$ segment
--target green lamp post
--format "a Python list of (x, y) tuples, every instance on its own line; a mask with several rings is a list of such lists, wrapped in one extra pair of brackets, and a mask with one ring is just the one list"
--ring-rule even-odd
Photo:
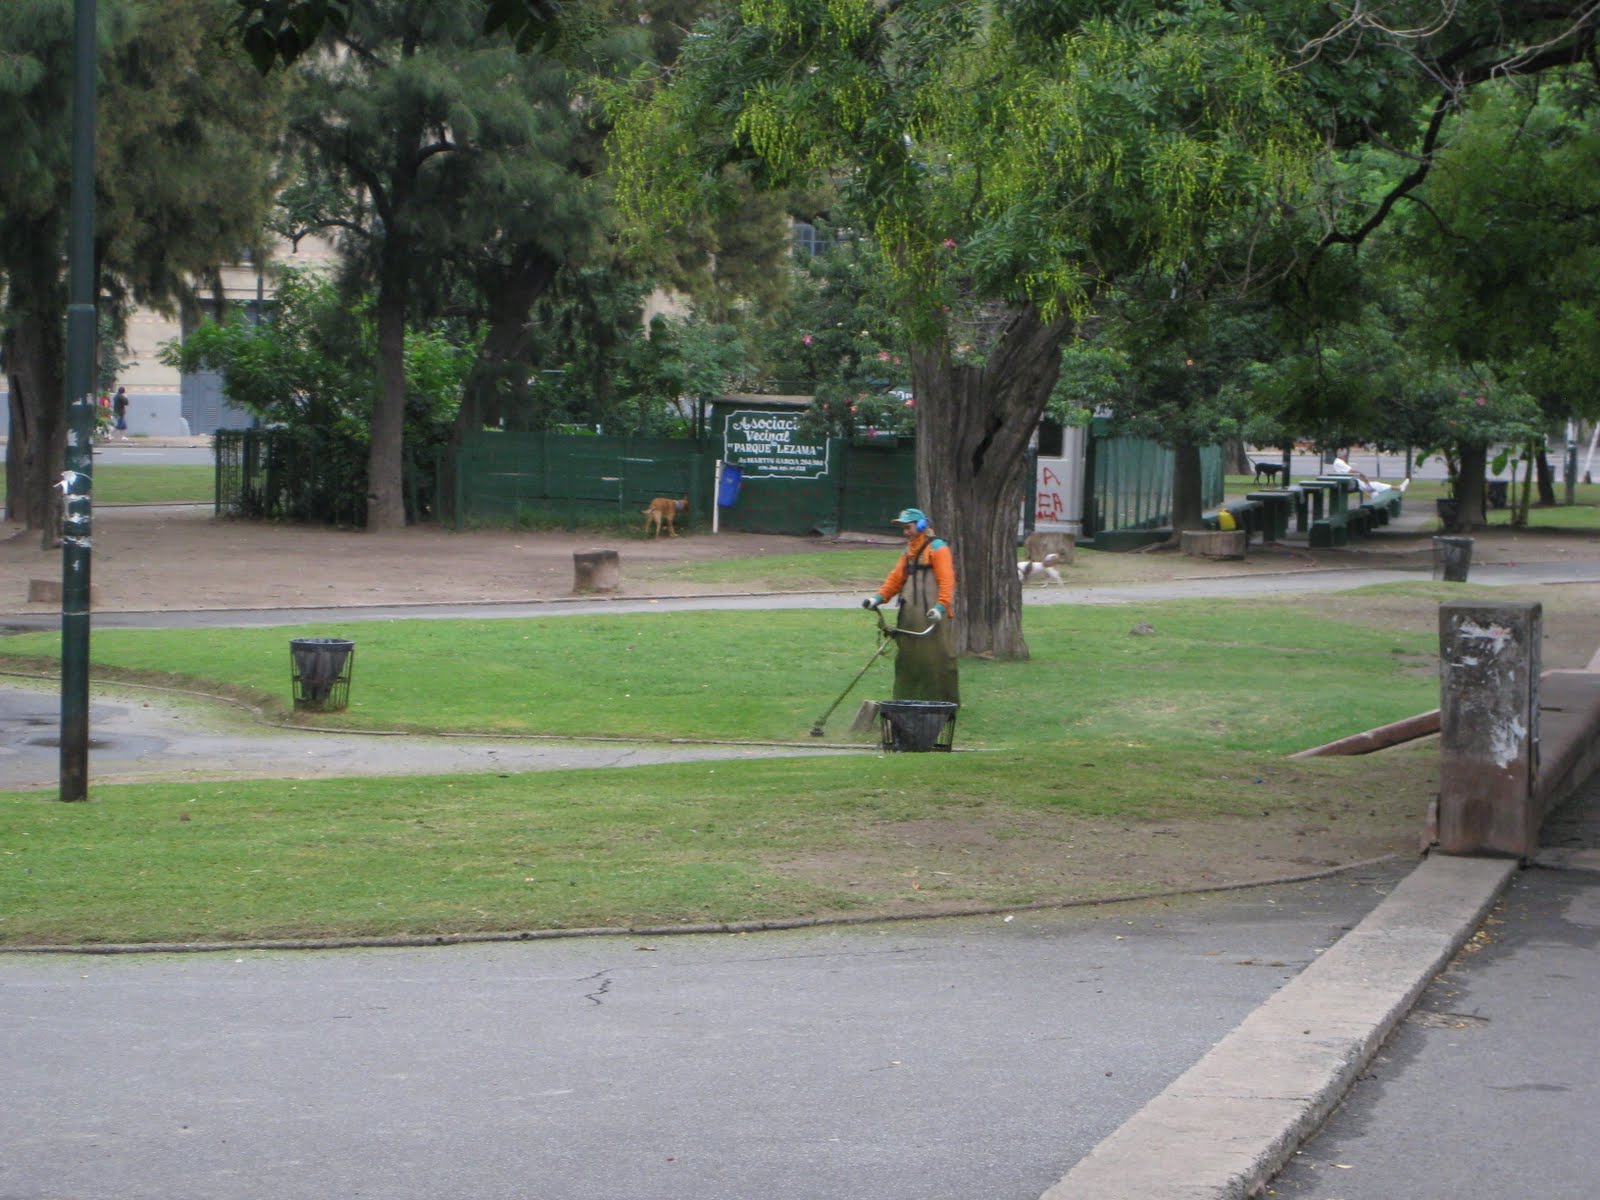
[(90, 596), (92, 506), (92, 443), (95, 420), (96, 283), (94, 257), (94, 210), (96, 98), (96, 0), (75, 0), (73, 104), (71, 158), (71, 204), (69, 218), (69, 292), (66, 371), (67, 437), (65, 468), (59, 486), (63, 492), (63, 553), (60, 762), (60, 800), (69, 802), (88, 799)]

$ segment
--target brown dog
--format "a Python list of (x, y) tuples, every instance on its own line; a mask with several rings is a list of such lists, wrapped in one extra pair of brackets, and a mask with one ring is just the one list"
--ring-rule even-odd
[(677, 537), (674, 523), (676, 517), (686, 512), (688, 505), (687, 496), (676, 500), (665, 497), (659, 497), (652, 500), (649, 506), (641, 511), (646, 518), (645, 531), (648, 535), (653, 525), (655, 537), (659, 538), (662, 527), (664, 523), (671, 537)]

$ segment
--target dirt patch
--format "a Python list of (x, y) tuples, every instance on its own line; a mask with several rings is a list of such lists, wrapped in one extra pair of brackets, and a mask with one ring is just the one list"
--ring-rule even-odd
[[(92, 571), (98, 611), (131, 611), (439, 604), (552, 599), (573, 596), (575, 552), (614, 549), (622, 556), (622, 595), (700, 594), (727, 591), (726, 585), (702, 585), (664, 578), (661, 568), (688, 562), (839, 549), (849, 545), (829, 540), (734, 534), (626, 538), (551, 531), (475, 530), (460, 533), (430, 525), (388, 533), (358, 533), (327, 528), (218, 519), (205, 507), (105, 507), (96, 512)], [(37, 535), (15, 531), (0, 544), (0, 612), (48, 612), (49, 605), (25, 603), (29, 578), (60, 579), (61, 551), (40, 548)]]
[[(107, 506), (96, 510), (92, 567), (97, 609), (102, 611), (507, 602), (564, 598), (574, 594), (574, 552), (615, 549), (622, 560), (620, 595), (634, 597), (773, 591), (758, 576), (738, 585), (691, 582), (669, 572), (678, 563), (829, 553), (875, 545), (883, 548), (886, 571), (897, 541), (885, 531), (831, 538), (696, 532), (674, 539), (547, 531), (479, 530), (459, 532), (428, 526), (376, 534), (215, 518), (208, 506)], [(1420, 530), (1385, 532), (1356, 547), (1317, 551), (1293, 544), (1253, 548), (1244, 561), (1220, 562), (1188, 557), (1171, 550), (1115, 554), (1084, 552), (1062, 571), (1067, 586), (1082, 587), (1369, 567), (1428, 568), (1432, 555), (1431, 533)], [(13, 525), (0, 525), (0, 613), (46, 613), (51, 604), (27, 602), (29, 580), (60, 580), (61, 553)], [(1494, 530), (1476, 533), (1475, 564), (1527, 563), (1600, 558), (1600, 540), (1593, 536)]]
[(1427, 809), (1437, 791), (1437, 757), (1432, 739), (1357, 759), (1323, 760), (1301, 765), (1282, 791), (1265, 791), (1260, 809), (1199, 818), (1102, 819), (1058, 813), (988, 815), (978, 812), (951, 819), (909, 821), (845, 834), (842, 847), (769, 864), (782, 874), (841, 894), (861, 896), (863, 907), (892, 914), (956, 911), (976, 906), (1087, 901), (1266, 882), (1309, 875), (1388, 856), (1410, 858), (1419, 854)]

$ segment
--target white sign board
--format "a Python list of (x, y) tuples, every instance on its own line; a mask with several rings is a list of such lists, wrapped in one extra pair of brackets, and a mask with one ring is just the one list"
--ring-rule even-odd
[(726, 414), (723, 457), (726, 462), (739, 468), (745, 478), (777, 478), (814, 479), (827, 475), (829, 468), (829, 448), (826, 438), (817, 443), (803, 438), (800, 431), (801, 413), (748, 410), (738, 410)]

